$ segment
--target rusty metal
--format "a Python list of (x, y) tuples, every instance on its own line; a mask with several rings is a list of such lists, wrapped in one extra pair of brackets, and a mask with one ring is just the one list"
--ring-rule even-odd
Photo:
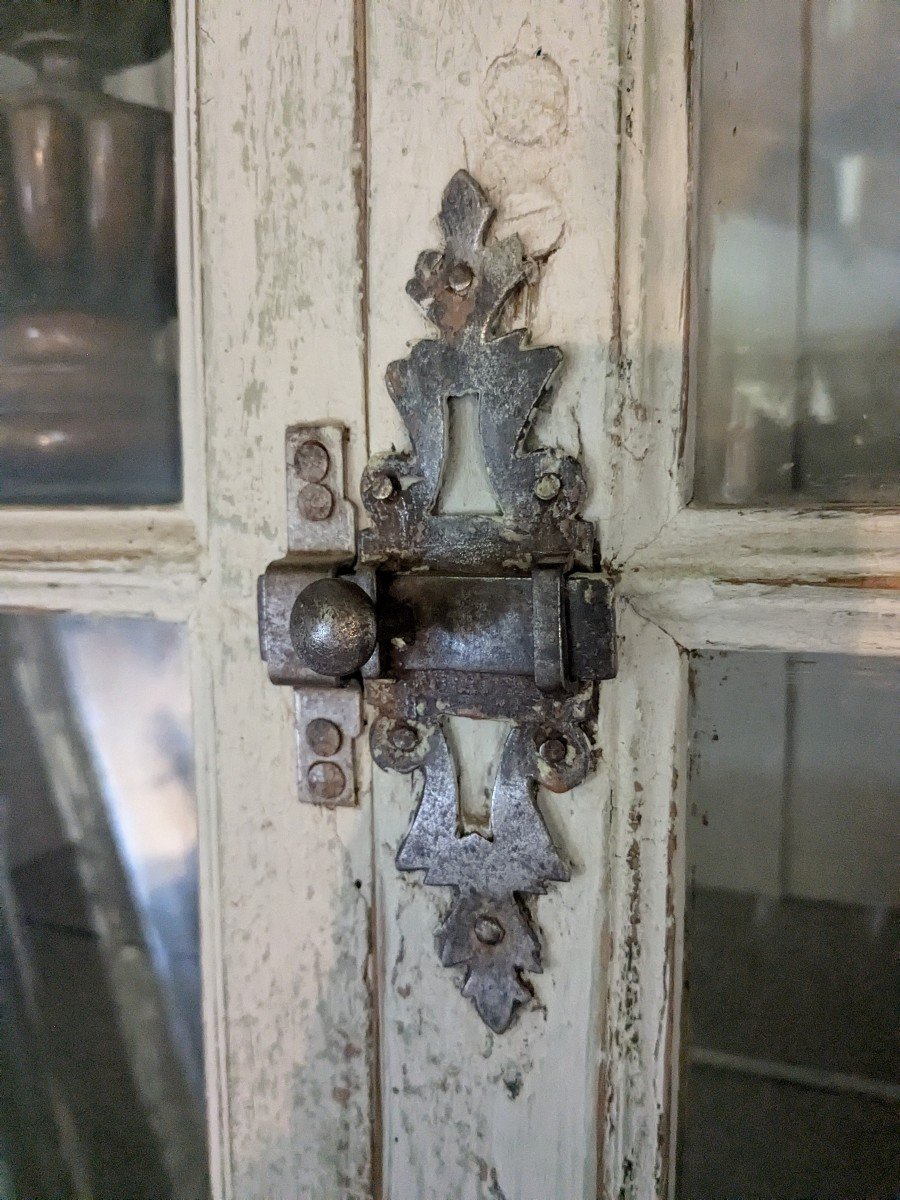
[[(362, 696), (358, 684), (344, 687), (306, 685), (294, 689), (296, 721), (298, 794), (301, 800), (330, 807), (355, 805), (356, 801), (356, 784), (353, 746), (362, 729)], [(324, 732), (324, 726), (330, 726), (330, 732)]]
[(343, 740), (340, 728), (332, 721), (325, 718), (314, 718), (307, 725), (304, 731), (304, 735), (313, 753), (320, 757), (333, 757), (339, 750)]
[[(472, 176), (460, 171), (445, 190), (440, 218), (446, 245), (421, 254), (407, 291), (439, 332), (387, 369), (387, 387), (410, 433), (411, 449), (374, 455), (362, 476), (361, 496), (372, 522), (352, 547), (345, 536), (330, 560), (303, 554), (270, 566), (260, 588), (261, 643), (274, 682), (305, 682), (317, 672), (333, 681), (359, 674), (374, 715), (371, 732), (372, 756), (381, 768), (420, 775), (422, 789), (414, 818), (397, 856), (398, 869), (424, 872), (426, 884), (451, 887), (455, 897), (438, 935), (441, 962), (466, 968), (462, 990), (491, 1029), (502, 1033), (529, 992), (521, 973), (541, 971), (541, 949), (523, 898), (570, 877), (536, 804), (537, 786), (561, 793), (580, 783), (592, 765), (599, 681), (615, 675), (615, 638), (610, 588), (593, 570), (597, 550), (593, 526), (578, 515), (586, 492), (578, 461), (554, 447), (525, 447), (536, 407), (545, 398), (562, 356), (558, 347), (529, 347), (525, 330), (500, 331), (503, 307), (532, 268), (517, 237), (486, 241), (494, 210)], [(442, 725), (448, 714), (512, 721), (493, 789), (489, 837), (460, 831), (457, 773)], [(442, 513), (437, 505), (449, 446), (448, 406), (457, 396), (477, 397), (479, 433), (497, 515)], [(338, 776), (310, 762), (319, 792), (338, 783)], [(323, 461), (295, 444), (287, 462)]]
[[(338, 686), (347, 646), (331, 641), (332, 661), (326, 662), (328, 623), (321, 602), (318, 607), (319, 624), (309, 645), (298, 635), (302, 659), (292, 639), (292, 617), (304, 594), (311, 614), (316, 615), (316, 595), (336, 587), (340, 598), (349, 585), (330, 574), (352, 562), (355, 553), (356, 525), (354, 506), (345, 498), (345, 430), (337, 424), (296, 425), (286, 430), (285, 455), (288, 554), (270, 565), (258, 583), (260, 649), (272, 682), (292, 686), (295, 694), (298, 795), (305, 802), (335, 806), (354, 805), (356, 798), (353, 740), (361, 733), (361, 695), (359, 686)], [(306, 515), (300, 498), (309, 487), (326, 487), (333, 499), (330, 511), (322, 518)], [(341, 626), (340, 633), (349, 638), (353, 624)]]

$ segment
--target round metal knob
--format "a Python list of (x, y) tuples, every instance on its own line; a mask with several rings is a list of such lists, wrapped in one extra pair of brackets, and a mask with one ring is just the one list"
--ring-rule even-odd
[(345, 676), (354, 673), (367, 661), (375, 649), (377, 630), (373, 600), (357, 585), (349, 579), (331, 577), (317, 580), (307, 586), (296, 599), (291, 612), (289, 626), (291, 642), (298, 657), (304, 665), (322, 675)]

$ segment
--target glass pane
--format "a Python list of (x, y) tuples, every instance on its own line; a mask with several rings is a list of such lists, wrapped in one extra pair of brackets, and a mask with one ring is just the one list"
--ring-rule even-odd
[(700, 30), (699, 144), (697, 168), (697, 326), (694, 337), (694, 373), (698, 427), (694, 498), (705, 504), (827, 504), (890, 505), (900, 502), (900, 338), (900, 241), (897, 118), (900, 90), (896, 59), (900, 36), (900, 5), (894, 0), (704, 0)]
[(679, 1193), (684, 1200), (892, 1197), (900, 1185), (900, 1059), (897, 1034), (897, 949), (900, 932), (900, 778), (897, 733), (900, 723), (900, 693), (896, 663), (835, 656), (801, 657), (746, 652), (697, 656), (692, 666), (692, 755), (687, 842), (688, 873)]
[(174, 174), (171, 115), (173, 83), (168, 0), (95, 0), (91, 3), (0, 0), (0, 502), (38, 504), (123, 504), (175, 502), (181, 497), (174, 231)]
[(197, 828), (185, 639), (181, 626), (151, 620), (8, 614), (0, 616), (0, 875), (0, 1181), (3, 1200), (127, 1197), (131, 1200), (201, 1199), (208, 1194), (202, 1071), (198, 906)]

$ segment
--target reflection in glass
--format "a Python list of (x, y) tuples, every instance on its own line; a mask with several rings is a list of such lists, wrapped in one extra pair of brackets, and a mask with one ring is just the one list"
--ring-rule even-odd
[(897, 119), (900, 85), (895, 59), (900, 38), (900, 7), (895, 0), (704, 0), (700, 30), (699, 142), (697, 164), (697, 325), (693, 341), (697, 421), (695, 499), (710, 504), (895, 504), (900, 498), (900, 339), (900, 240)]
[(174, 242), (174, 180), (171, 107), (172, 77), (168, 0), (58, 0), (0, 0), (0, 501), (15, 503), (169, 503), (181, 497), (177, 385), (177, 350)]
[(184, 638), (180, 626), (150, 620), (7, 614), (0, 618), (0, 997), (0, 1180), (5, 1170), (13, 1200), (37, 1197), (119, 1197), (137, 1200), (202, 1200), (207, 1193), (201, 1040), (196, 809)]
[(897, 753), (900, 701), (896, 663), (836, 656), (805, 658), (747, 652), (698, 656), (693, 662), (692, 760), (687, 837), (688, 883), (678, 1191), (683, 1200), (717, 1200), (741, 1196), (783, 1200), (894, 1196), (900, 1179), (900, 1064), (896, 1029), (897, 947), (900, 930), (900, 758)]

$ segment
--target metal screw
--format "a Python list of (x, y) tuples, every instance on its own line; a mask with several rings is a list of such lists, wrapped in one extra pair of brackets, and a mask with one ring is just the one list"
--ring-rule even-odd
[(317, 799), (328, 800), (335, 800), (343, 793), (346, 783), (344, 773), (338, 765), (332, 762), (315, 762), (310, 767), (307, 774), (307, 780), (310, 791)]
[(540, 757), (546, 762), (551, 765), (557, 765), (565, 760), (567, 752), (566, 742), (562, 739), (558, 737), (549, 737), (541, 743), (539, 750)]
[(448, 280), (450, 288), (456, 293), (464, 293), (470, 288), (474, 277), (472, 269), (466, 263), (457, 263), (452, 266), (448, 273)]
[(294, 466), (297, 472), (303, 480), (313, 483), (320, 483), (325, 477), (329, 469), (330, 459), (327, 449), (321, 442), (308, 438), (297, 447), (294, 457)]
[(333, 722), (325, 718), (315, 718), (306, 725), (305, 735), (308, 743), (313, 752), (318, 756), (325, 757), (333, 757), (339, 750), (342, 743), (342, 736), (339, 727)]
[(391, 746), (395, 749), (402, 752), (409, 752), (414, 750), (419, 743), (419, 734), (411, 725), (399, 725), (390, 732), (388, 740)]
[(389, 475), (385, 474), (378, 474), (372, 477), (371, 488), (371, 493), (374, 498), (380, 501), (387, 501), (394, 495), (396, 488), (395, 480)]
[(481, 914), (474, 922), (474, 931), (477, 939), (485, 945), (497, 945), (502, 941), (505, 935), (505, 931), (501, 923), (491, 916)]
[(298, 505), (301, 515), (308, 520), (315, 521), (321, 521), (326, 519), (331, 515), (334, 505), (334, 495), (327, 486), (317, 483), (306, 483), (300, 492), (298, 499)]
[(540, 476), (534, 487), (535, 494), (540, 500), (549, 501), (553, 499), (559, 494), (562, 485), (558, 474), (547, 473)]

